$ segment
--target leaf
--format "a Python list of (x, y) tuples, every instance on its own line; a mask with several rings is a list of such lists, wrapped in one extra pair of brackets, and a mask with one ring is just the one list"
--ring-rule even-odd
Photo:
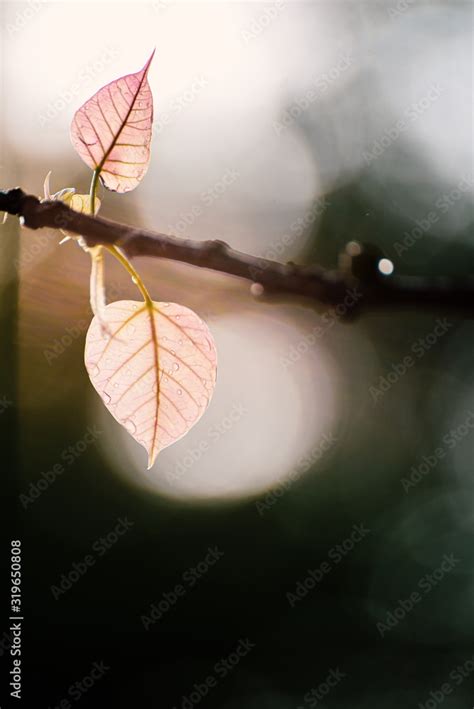
[(210, 400), (215, 386), (217, 357), (214, 341), (206, 324), (190, 309), (173, 303), (141, 302), (125, 300), (111, 303), (104, 310), (105, 322), (111, 333), (105, 334), (97, 317), (92, 320), (86, 337), (85, 363), (91, 382), (111, 413), (149, 453), (148, 468), (152, 466), (159, 451), (175, 442), (187, 433), (203, 414)]
[(132, 190), (137, 186), (147, 171), (150, 155), (150, 147), (153, 117), (153, 99), (147, 77), (148, 70), (154, 55), (154, 50), (145, 65), (139, 72), (124, 76), (103, 87), (79, 108), (73, 119), (71, 127), (71, 139), (74, 147), (85, 163), (94, 170), (98, 170), (103, 184), (110, 190), (122, 193)]
[[(77, 194), (75, 188), (70, 187), (63, 189), (53, 194), (50, 191), (50, 179), (51, 171), (49, 171), (44, 182), (44, 200), (58, 200), (63, 202), (72, 209), (80, 213), (91, 214), (91, 197), (87, 194)], [(63, 235), (67, 237), (64, 241), (70, 238), (80, 238), (77, 234), (68, 232), (61, 228), (60, 230)], [(100, 199), (96, 197), (95, 202), (95, 214), (97, 214), (101, 205)]]
[[(87, 214), (91, 214), (91, 199), (90, 195), (86, 194), (79, 194), (75, 192), (68, 197), (70, 198), (64, 200), (68, 205), (73, 210), (78, 212)], [(95, 199), (95, 214), (97, 214), (100, 208), (101, 204), (100, 200), (97, 196)]]

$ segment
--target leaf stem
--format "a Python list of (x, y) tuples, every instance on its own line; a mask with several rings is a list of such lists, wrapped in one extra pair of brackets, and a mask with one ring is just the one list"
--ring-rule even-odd
[(96, 193), (98, 185), (98, 181), (100, 174), (100, 168), (96, 168), (93, 173), (90, 189), (90, 210), (92, 215), (95, 215), (95, 207)]
[(126, 256), (121, 252), (119, 248), (113, 245), (108, 245), (104, 247), (120, 262), (130, 275), (133, 281), (138, 288), (148, 308), (151, 306), (153, 302), (151, 297), (143, 281), (136, 270)]
[[(136, 270), (126, 256), (121, 252), (119, 248), (114, 245), (106, 245), (105, 247), (122, 265), (130, 275), (132, 280), (138, 288), (148, 308), (153, 302), (144, 283)], [(95, 216), (95, 200), (101, 168), (97, 167), (93, 173), (90, 189), (90, 202), (91, 214)]]

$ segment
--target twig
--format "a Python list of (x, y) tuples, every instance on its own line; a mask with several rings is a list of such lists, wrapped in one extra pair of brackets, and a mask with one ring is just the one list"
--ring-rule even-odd
[(133, 227), (100, 217), (82, 214), (74, 211), (61, 201), (40, 201), (37, 197), (25, 194), (19, 187), (8, 191), (0, 191), (0, 210), (20, 217), (24, 225), (32, 229), (43, 228), (64, 229), (82, 236), (88, 246), (113, 244), (121, 248), (129, 257), (142, 256), (170, 259), (244, 278), (262, 286), (265, 295), (288, 295), (301, 296), (314, 302), (340, 307), (341, 317), (352, 318), (363, 310), (410, 307), (440, 311), (455, 309), (470, 317), (474, 317), (474, 278), (470, 277), (461, 282), (457, 279), (395, 276), (383, 276), (378, 267), (383, 254), (375, 247), (350, 243), (341, 257), (338, 270), (327, 270), (315, 265), (307, 266), (290, 263), (284, 264), (236, 251), (220, 240), (208, 240), (200, 242)]

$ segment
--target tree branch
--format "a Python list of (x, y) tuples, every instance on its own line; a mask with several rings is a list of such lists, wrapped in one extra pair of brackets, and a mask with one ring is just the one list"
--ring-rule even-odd
[(384, 254), (374, 246), (350, 242), (341, 257), (338, 270), (327, 270), (315, 265), (307, 266), (290, 263), (284, 264), (236, 251), (220, 240), (208, 240), (200, 242), (133, 227), (100, 217), (83, 214), (74, 211), (61, 201), (41, 201), (35, 196), (26, 194), (19, 188), (6, 191), (0, 191), (0, 210), (20, 217), (23, 224), (32, 229), (42, 228), (65, 229), (83, 237), (87, 245), (115, 245), (121, 248), (128, 257), (145, 256), (169, 259), (230, 274), (260, 284), (265, 295), (293, 295), (310, 299), (313, 303), (339, 306), (341, 317), (352, 318), (363, 310), (386, 308), (414, 307), (439, 311), (457, 310), (470, 317), (474, 317), (474, 278), (470, 277), (461, 282), (457, 279), (392, 276), (387, 277), (380, 274), (379, 263)]

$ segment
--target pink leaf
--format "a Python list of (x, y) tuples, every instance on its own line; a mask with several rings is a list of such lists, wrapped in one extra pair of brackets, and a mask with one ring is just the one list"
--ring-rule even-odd
[(217, 357), (214, 342), (207, 326), (191, 309), (172, 303), (143, 303), (132, 301), (119, 301), (108, 304), (103, 313), (109, 332), (105, 332), (98, 318), (94, 317), (87, 333), (85, 351), (85, 364), (92, 383), (111, 413), (149, 453), (148, 468), (153, 465), (158, 452), (184, 436), (203, 414), (210, 400), (215, 386)]
[(153, 100), (147, 77), (148, 70), (154, 55), (153, 51), (145, 66), (139, 72), (122, 77), (103, 87), (79, 108), (73, 119), (71, 127), (71, 139), (74, 147), (86, 164), (94, 170), (99, 170), (102, 182), (110, 190), (123, 193), (135, 188), (146, 173), (150, 157), (150, 147), (153, 117)]

